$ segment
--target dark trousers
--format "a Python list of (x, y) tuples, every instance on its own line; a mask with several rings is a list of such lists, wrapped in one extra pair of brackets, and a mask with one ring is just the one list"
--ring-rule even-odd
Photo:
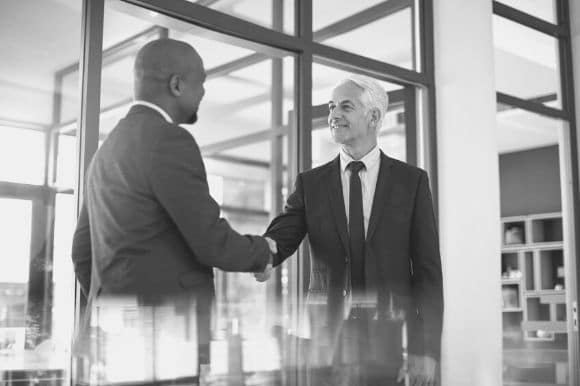
[(402, 321), (379, 320), (375, 318), (374, 309), (355, 308), (351, 312), (349, 318), (344, 321), (338, 334), (331, 366), (326, 368), (313, 368), (307, 369), (307, 386), (325, 385), (340, 386), (400, 386), (404, 384), (396, 382), (398, 372), (403, 363), (402, 354)]

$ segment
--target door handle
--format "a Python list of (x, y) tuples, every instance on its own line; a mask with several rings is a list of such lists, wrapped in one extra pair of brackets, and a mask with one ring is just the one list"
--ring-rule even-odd
[(573, 326), (573, 330), (577, 332), (579, 331), (578, 320), (578, 302), (576, 301), (575, 300), (572, 304), (572, 316)]

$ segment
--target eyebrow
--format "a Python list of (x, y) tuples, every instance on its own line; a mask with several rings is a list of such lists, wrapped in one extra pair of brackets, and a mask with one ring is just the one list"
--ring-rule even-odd
[(328, 102), (329, 106), (331, 104), (338, 104), (342, 105), (346, 104), (350, 104), (354, 106), (355, 106), (355, 103), (353, 101), (346, 99), (348, 100), (339, 101), (341, 102), (337, 103), (333, 101), (332, 100)]

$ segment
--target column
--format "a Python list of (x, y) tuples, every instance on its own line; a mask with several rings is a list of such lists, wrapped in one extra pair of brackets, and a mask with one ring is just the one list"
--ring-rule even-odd
[(500, 209), (498, 153), (496, 133), (496, 109), (492, 23), (492, 2), (488, 0), (434, 0), (435, 76), (436, 92), (438, 173), (440, 232), (445, 302), (445, 313), (442, 352), (442, 384), (448, 386), (502, 385), (502, 339), (500, 261)]

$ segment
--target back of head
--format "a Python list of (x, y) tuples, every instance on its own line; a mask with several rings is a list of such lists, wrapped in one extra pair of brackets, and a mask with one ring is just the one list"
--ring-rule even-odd
[(150, 101), (151, 96), (156, 98), (164, 94), (169, 94), (169, 90), (166, 85), (172, 75), (184, 75), (194, 71), (202, 71), (203, 69), (200, 58), (196, 51), (188, 44), (181, 41), (170, 39), (158, 39), (145, 44), (139, 51), (136, 57), (134, 68), (135, 86), (135, 98)]

